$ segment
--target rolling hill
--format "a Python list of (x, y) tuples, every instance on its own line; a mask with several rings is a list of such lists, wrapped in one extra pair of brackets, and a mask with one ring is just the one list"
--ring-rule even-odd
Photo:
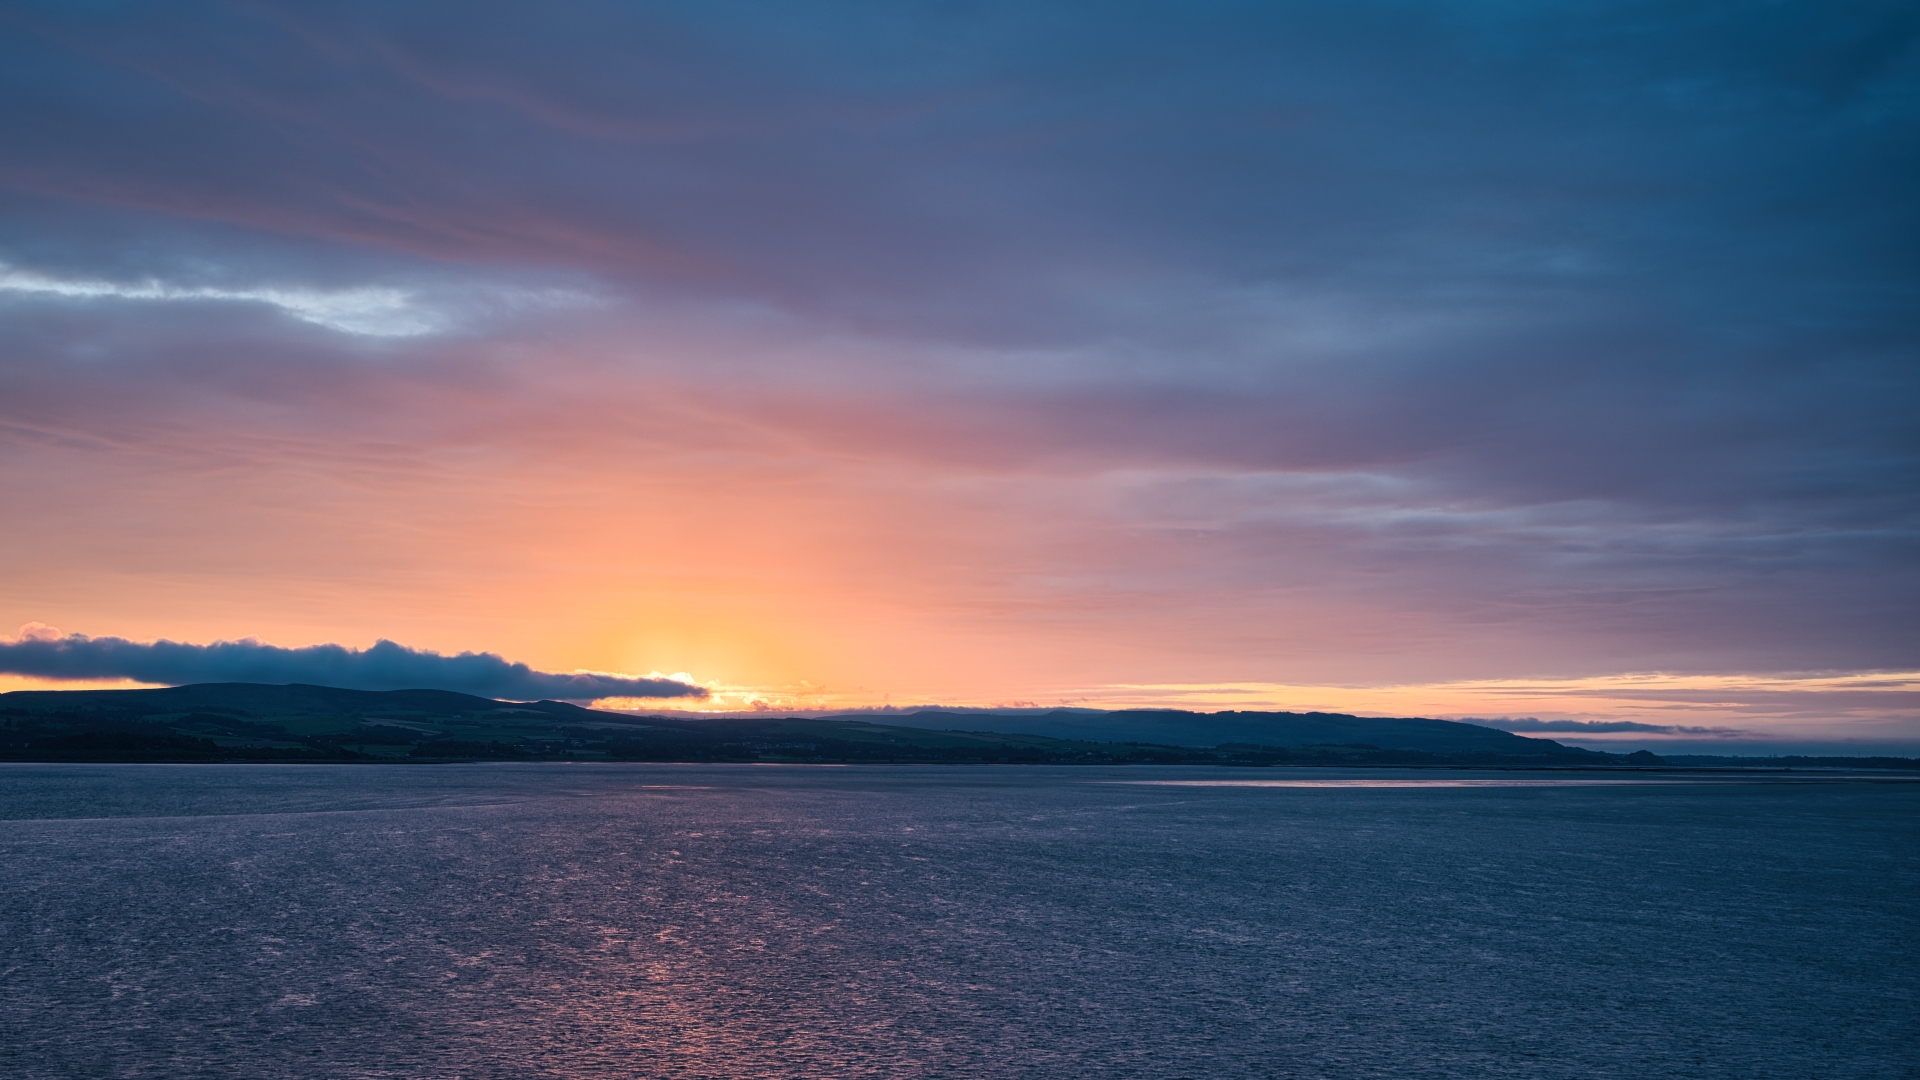
[(1170, 710), (1132, 710), (1100, 713), (1083, 710), (1058, 710), (1039, 714), (989, 715), (924, 711), (887, 717), (893, 725), (930, 728), (984, 728), (995, 732), (1041, 735), (1053, 738), (1123, 743), (1132, 742), (1194, 747), (1240, 744), (1280, 747), (1362, 744), (1389, 750), (1415, 750), (1442, 753), (1481, 753), (1516, 756), (1552, 755), (1571, 749), (1551, 740), (1525, 737), (1473, 724), (1418, 718), (1372, 718), (1330, 713), (1242, 712), (1199, 713)]
[(556, 701), (510, 702), (439, 690), (362, 691), (307, 685), (216, 683), (138, 690), (21, 691), (0, 695), (0, 759), (96, 761), (351, 761), (556, 760), (1113, 763), (1537, 765), (1574, 766), (1629, 764), (1628, 759), (1465, 724), (1426, 719), (1375, 719), (1332, 714), (1135, 712), (1093, 713), (1074, 711), (1006, 716), (930, 711), (887, 716), (883, 725), (866, 716), (690, 718), (612, 713)]

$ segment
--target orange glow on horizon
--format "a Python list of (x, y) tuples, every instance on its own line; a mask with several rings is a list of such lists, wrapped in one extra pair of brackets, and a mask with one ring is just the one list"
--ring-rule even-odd
[[(359, 435), (318, 440), (266, 429), (228, 433), (246, 469), (222, 468), (200, 445), (151, 436), (152, 460), (85, 446), (35, 447), (68, 482), (22, 492), (15, 509), (45, 524), (16, 555), (37, 567), (0, 600), (0, 617), (98, 635), (200, 642), (251, 637), (287, 647), (328, 641), (362, 647), (381, 637), (445, 653), (485, 649), (545, 671), (682, 672), (714, 693), (707, 701), (632, 702), (643, 711), (812, 711), (929, 704), (1284, 709), (1392, 715), (1629, 718), (1690, 716), (1689, 724), (1813, 732), (1816, 699), (1853, 702), (1826, 710), (1843, 723), (1902, 714), (1911, 679), (1892, 691), (1819, 680), (1637, 675), (1652, 657), (1620, 651), (1620, 640), (1534, 633), (1524, 603), (1473, 613), (1407, 603), (1389, 575), (1328, 577), (1319, 564), (1346, 556), (1339, 547), (1246, 555), (1233, 524), (1138, 519), (1127, 501), (1139, 475), (920, 460), (825, 441), (688, 392), (587, 379), (543, 384), (552, 401), (466, 416), (421, 404), (418, 416), (448, 418), (425, 433), (376, 415)], [(1566, 671), (1578, 651), (1585, 678), (1520, 680), (1526, 672)]]

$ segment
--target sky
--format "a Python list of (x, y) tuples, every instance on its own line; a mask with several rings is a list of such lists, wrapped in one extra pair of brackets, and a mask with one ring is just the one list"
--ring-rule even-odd
[(1903, 2), (844, 3), (12, 2), (0, 6), (0, 507), (0, 689), (193, 682), (214, 656), (515, 665), (534, 676), (611, 678), (609, 705), (725, 711), (923, 704), (1308, 709), (1504, 720), (1561, 739), (1920, 748), (1920, 12)]

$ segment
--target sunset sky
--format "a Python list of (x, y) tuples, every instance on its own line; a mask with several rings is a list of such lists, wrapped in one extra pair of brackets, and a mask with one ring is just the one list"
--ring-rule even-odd
[[(0, 7), (0, 632), (24, 644), (88, 637), (494, 653), (542, 672), (668, 676), (710, 691), (635, 707), (817, 709), (931, 703), (1308, 709), (1664, 726), (1676, 744), (1754, 738), (1920, 748), (1920, 31), (1911, 3), (1246, 3), (33, 3)], [(65, 681), (14, 671), (0, 688), (132, 684), (133, 674)]]

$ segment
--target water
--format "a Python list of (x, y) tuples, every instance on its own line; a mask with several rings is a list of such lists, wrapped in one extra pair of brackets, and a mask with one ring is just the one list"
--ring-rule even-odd
[(1920, 784), (1731, 782), (1565, 784), (1581, 775), (1534, 774), (1531, 785), (1406, 785), (1409, 780), (1517, 778), (1490, 774), (1281, 770), (555, 765), (336, 767), (0, 765), (0, 1075), (19, 1078), (1046, 1077), (1913, 1077), (1919, 971)]

